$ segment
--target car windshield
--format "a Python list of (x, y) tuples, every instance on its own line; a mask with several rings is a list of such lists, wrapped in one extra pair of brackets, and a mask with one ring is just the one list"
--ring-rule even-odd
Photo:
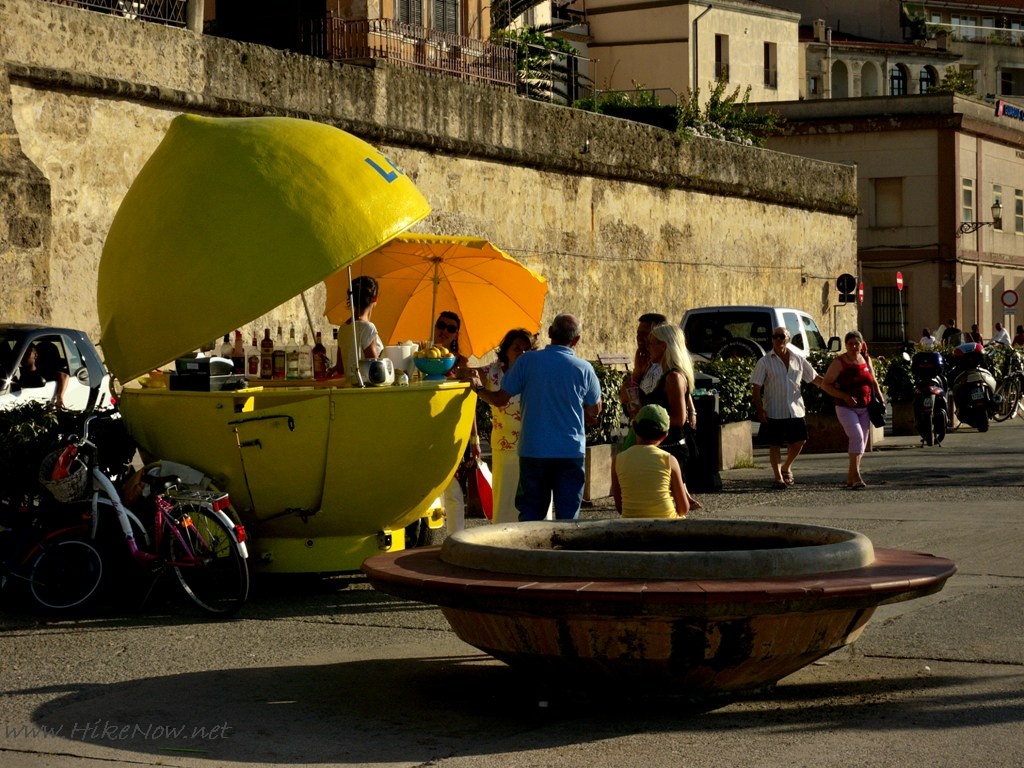
[(768, 312), (752, 310), (748, 311), (741, 311), (692, 314), (687, 320), (684, 332), (688, 349), (692, 353), (707, 355), (713, 355), (726, 343), (735, 339), (751, 339), (767, 350), (771, 348), (771, 318)]
[(820, 331), (813, 320), (809, 316), (801, 315), (801, 318), (805, 327), (807, 335), (807, 348), (811, 351), (827, 351), (827, 345)]
[(16, 350), (21, 342), (25, 335), (23, 331), (16, 329), (0, 327), (0, 375), (5, 379), (9, 378), (13, 373), (13, 369), (18, 361), (15, 358)]

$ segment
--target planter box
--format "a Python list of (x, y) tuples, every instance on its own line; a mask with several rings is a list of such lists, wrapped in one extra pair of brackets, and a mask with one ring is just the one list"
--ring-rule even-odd
[(892, 416), (892, 435), (913, 435), (918, 434), (914, 424), (913, 407), (913, 403), (909, 401), (902, 401), (898, 402), (891, 402), (890, 405)]
[[(803, 451), (805, 453), (839, 453), (848, 454), (849, 442), (845, 432), (834, 414), (807, 414), (805, 418), (808, 434), (808, 441)], [(884, 428), (871, 426), (867, 447), (868, 452), (872, 451), (876, 445), (884, 440)]]
[(753, 461), (753, 452), (751, 426), (749, 421), (721, 424), (720, 432), (719, 471), (734, 468), (738, 466), (751, 466)]
[(584, 502), (590, 502), (611, 496), (612, 459), (619, 449), (619, 443), (586, 446), (585, 465), (586, 477), (583, 496)]

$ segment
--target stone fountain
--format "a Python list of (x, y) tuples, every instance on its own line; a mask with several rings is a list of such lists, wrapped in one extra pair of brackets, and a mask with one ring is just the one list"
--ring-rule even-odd
[(376, 589), (404, 598), (437, 604), (459, 638), (509, 664), (568, 680), (600, 680), (633, 688), (694, 695), (731, 693), (764, 687), (858, 638), (878, 605), (913, 599), (937, 592), (957, 569), (951, 560), (908, 551), (878, 549), (862, 534), (833, 528), (754, 521), (698, 520), (626, 520), (523, 523), (477, 527), (449, 536), (443, 546), (379, 555), (367, 559), (362, 567)]

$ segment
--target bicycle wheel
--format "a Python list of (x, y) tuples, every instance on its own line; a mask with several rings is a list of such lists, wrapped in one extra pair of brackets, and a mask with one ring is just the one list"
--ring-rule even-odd
[(216, 615), (229, 615), (237, 611), (246, 600), (249, 588), (249, 576), (247, 564), (227, 526), (210, 510), (194, 504), (177, 504), (169, 515), (172, 528), (165, 535), (169, 545), (169, 558), (179, 582), (190, 599), (203, 610)]
[(999, 407), (993, 418), (996, 422), (1001, 422), (1013, 417), (1017, 410), (1022, 395), (1020, 379), (1015, 376), (1004, 379), (997, 388), (996, 393), (1002, 397)]
[(43, 607), (53, 610), (66, 610), (82, 606), (94, 595), (101, 582), (103, 574), (103, 561), (97, 549), (89, 542), (69, 536), (57, 536), (43, 544), (42, 548), (32, 561), (29, 570), (29, 583), (32, 596)]

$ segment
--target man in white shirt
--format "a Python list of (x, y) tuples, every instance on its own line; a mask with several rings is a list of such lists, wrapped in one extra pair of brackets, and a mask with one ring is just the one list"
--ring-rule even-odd
[[(792, 466), (807, 440), (807, 432), (804, 417), (806, 412), (801, 393), (801, 385), (805, 382), (821, 386), (823, 379), (803, 356), (788, 346), (790, 335), (786, 327), (777, 327), (772, 334), (772, 349), (758, 361), (750, 377), (753, 399), (758, 419), (761, 423), (760, 436), (769, 446), (769, 456), (774, 478), (774, 488), (785, 489), (794, 483)], [(781, 445), (787, 444), (786, 460), (781, 462)]]
[(991, 340), (994, 343), (1001, 344), (1007, 346), (1011, 346), (1011, 338), (1007, 330), (1000, 322), (996, 322), (994, 325), (995, 332)]

